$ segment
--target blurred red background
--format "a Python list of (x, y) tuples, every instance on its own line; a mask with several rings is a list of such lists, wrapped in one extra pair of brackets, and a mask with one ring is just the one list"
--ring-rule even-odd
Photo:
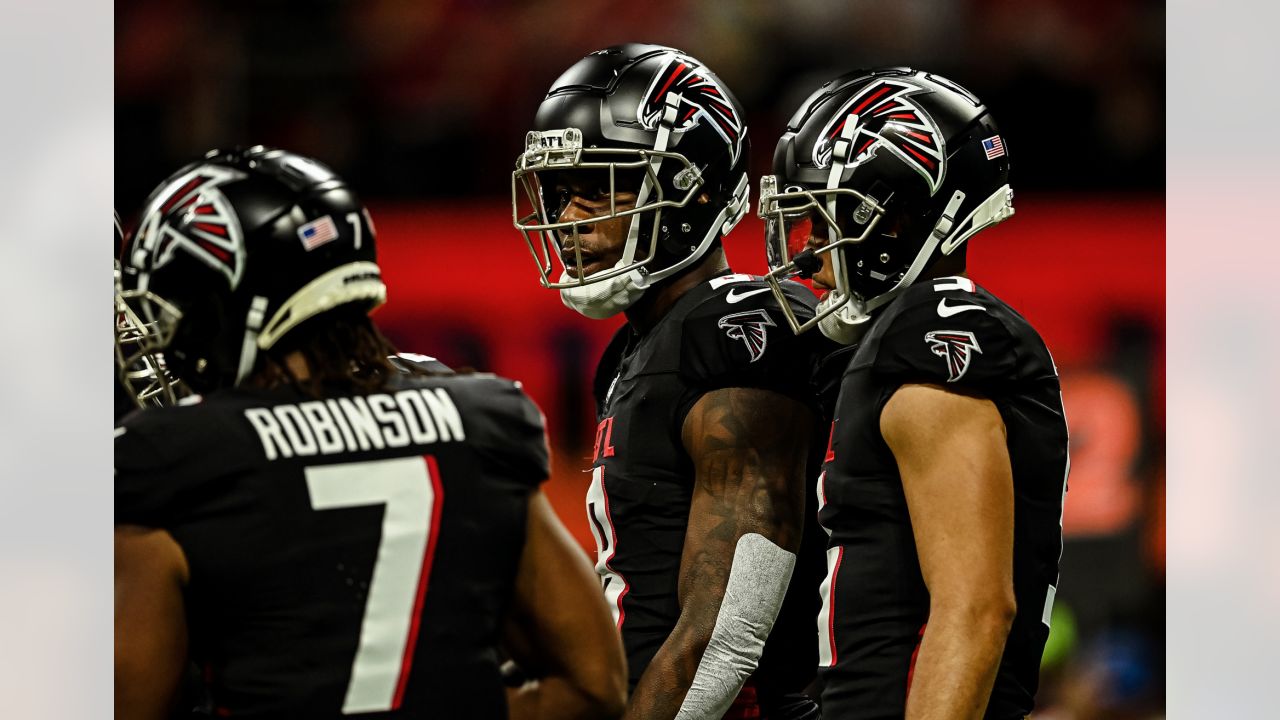
[[(121, 0), (116, 4), (115, 203), (127, 222), (157, 181), (211, 147), (264, 143), (311, 155), (334, 167), (372, 205), (390, 300), (376, 318), (401, 348), (521, 380), (546, 413), (554, 452), (553, 476), (546, 487), (559, 513), (586, 548), (591, 546), (582, 506), (595, 424), (589, 389), (599, 351), (621, 320), (590, 322), (563, 307), (555, 293), (540, 288), (530, 256), (509, 220), (509, 170), (547, 85), (582, 54), (614, 43), (640, 40), (682, 47), (710, 65), (743, 102), (753, 143), (751, 178), (768, 172), (774, 142), (795, 108), (820, 82), (853, 68), (903, 64), (928, 69), (961, 82), (990, 105), (1013, 152), (1017, 216), (975, 238), (969, 252), (972, 277), (1020, 310), (1042, 332), (1062, 372), (1073, 461), (1064, 520), (1067, 545), (1036, 715), (1048, 718), (1150, 718), (1164, 710), (1164, 375), (1165, 4), (1156, 0), (1081, 3), (1062, 0), (866, 3), (807, 0), (732, 3), (665, 0), (626, 4), (606, 0), (332, 1), (306, 4), (237, 0)], [(726, 242), (730, 261), (740, 273), (763, 270), (760, 224), (749, 216)]]

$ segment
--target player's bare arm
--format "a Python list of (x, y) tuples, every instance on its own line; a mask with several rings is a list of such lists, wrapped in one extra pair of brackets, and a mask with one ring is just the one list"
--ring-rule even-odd
[[(707, 393), (693, 406), (682, 428), (682, 441), (694, 463), (696, 478), (680, 572), (679, 593), (681, 613), (677, 624), (636, 686), (626, 717), (648, 719), (702, 716), (688, 706), (681, 710), (717, 624), (718, 616), (741, 544), (759, 537), (793, 559), (799, 545), (803, 520), (804, 496), (803, 472), (813, 420), (809, 411), (801, 403), (774, 392), (756, 389), (732, 388)], [(725, 694), (731, 703), (746, 676), (709, 678), (732, 686)], [(769, 591), (775, 593), (773, 615), (766, 619), (770, 626), (790, 575)], [(737, 572), (751, 572), (747, 566)], [(751, 662), (758, 661), (758, 650)]]
[(118, 526), (114, 532), (115, 717), (121, 720), (168, 719), (185, 666), (187, 654), (187, 635), (182, 590), (189, 576), (184, 554), (167, 531), (134, 526)]
[(626, 663), (621, 642), (590, 564), (554, 513), (541, 490), (530, 497), (525, 545), (516, 580), (515, 596), (507, 625), (505, 645), (526, 674), (538, 679), (508, 693), (511, 719), (526, 720), (537, 718), (574, 719), (616, 718), (622, 714), (626, 699)]
[(905, 715), (910, 720), (983, 718), (1016, 608), (1012, 575), (1014, 512), (1013, 480), (1003, 420), (995, 405), (988, 399), (948, 391), (938, 385), (903, 385), (885, 405), (880, 418), (880, 429), (899, 466), (922, 573), (930, 598), (928, 623), (918, 652)]

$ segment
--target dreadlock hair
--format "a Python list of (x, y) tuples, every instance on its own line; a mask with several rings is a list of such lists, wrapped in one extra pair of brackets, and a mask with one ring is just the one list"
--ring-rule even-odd
[[(390, 357), (396, 354), (396, 348), (380, 331), (369, 317), (364, 306), (348, 304), (319, 314), (298, 325), (260, 357), (260, 366), (254, 377), (254, 384), (268, 386), (285, 383), (295, 386), (303, 394), (315, 398), (337, 393), (353, 393), (364, 394), (386, 390), (392, 377), (407, 372), (392, 364)], [(284, 359), (295, 351), (300, 352), (307, 363), (308, 375), (299, 379)], [(415, 374), (426, 372), (408, 368), (408, 372)]]

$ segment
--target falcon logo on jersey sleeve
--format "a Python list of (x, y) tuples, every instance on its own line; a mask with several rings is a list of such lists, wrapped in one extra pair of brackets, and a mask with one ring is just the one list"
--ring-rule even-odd
[(675, 125), (675, 130), (686, 130), (704, 121), (709, 123), (730, 147), (730, 163), (735, 165), (741, 152), (744, 130), (742, 121), (722, 87), (708, 75), (696, 61), (686, 56), (669, 53), (664, 64), (655, 75), (638, 110), (638, 118), (642, 126), (650, 130), (657, 129), (665, 108), (666, 95), (671, 92), (679, 92), (681, 100)]
[(981, 353), (982, 351), (973, 333), (965, 331), (949, 331), (943, 330), (927, 332), (924, 338), (933, 353), (946, 360), (949, 374), (948, 382), (956, 382), (964, 376), (970, 365), (973, 353)]
[(728, 338), (741, 340), (746, 344), (750, 357), (750, 362), (755, 362), (763, 356), (767, 345), (767, 327), (775, 325), (768, 313), (760, 309), (729, 315), (719, 318), (718, 327), (725, 329)]

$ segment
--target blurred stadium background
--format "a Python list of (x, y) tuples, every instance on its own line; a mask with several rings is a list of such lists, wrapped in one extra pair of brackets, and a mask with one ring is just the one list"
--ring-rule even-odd
[[(373, 212), (391, 299), (376, 317), (400, 348), (521, 380), (547, 413), (556, 469), (548, 488), (560, 513), (585, 546), (592, 545), (581, 507), (595, 430), (588, 385), (599, 352), (620, 321), (590, 322), (563, 308), (555, 294), (541, 289), (523, 241), (510, 225), (510, 169), (543, 92), (564, 68), (591, 50), (622, 41), (656, 41), (692, 52), (715, 70), (746, 106), (753, 147), (753, 179), (767, 171), (776, 138), (790, 113), (819, 82), (853, 67), (902, 64), (933, 70), (965, 84), (991, 106), (1012, 154), (1017, 216), (976, 239), (969, 253), (973, 277), (1019, 309), (1041, 330), (1061, 370), (1074, 452), (1064, 524), (1067, 542), (1037, 718), (1155, 718), (1164, 714), (1165, 672), (1164, 480), (1165, 472), (1164, 3), (1133, 0), (904, 0), (895, 3), (752, 0), (741, 2), (558, 0), (391, 0), (287, 2), (276, 0), (120, 0), (115, 7), (115, 204), (128, 221), (155, 184), (181, 164), (216, 146), (264, 144), (286, 147), (329, 163), (355, 185)], [(725, 244), (738, 272), (764, 269), (760, 223), (750, 216)]]

